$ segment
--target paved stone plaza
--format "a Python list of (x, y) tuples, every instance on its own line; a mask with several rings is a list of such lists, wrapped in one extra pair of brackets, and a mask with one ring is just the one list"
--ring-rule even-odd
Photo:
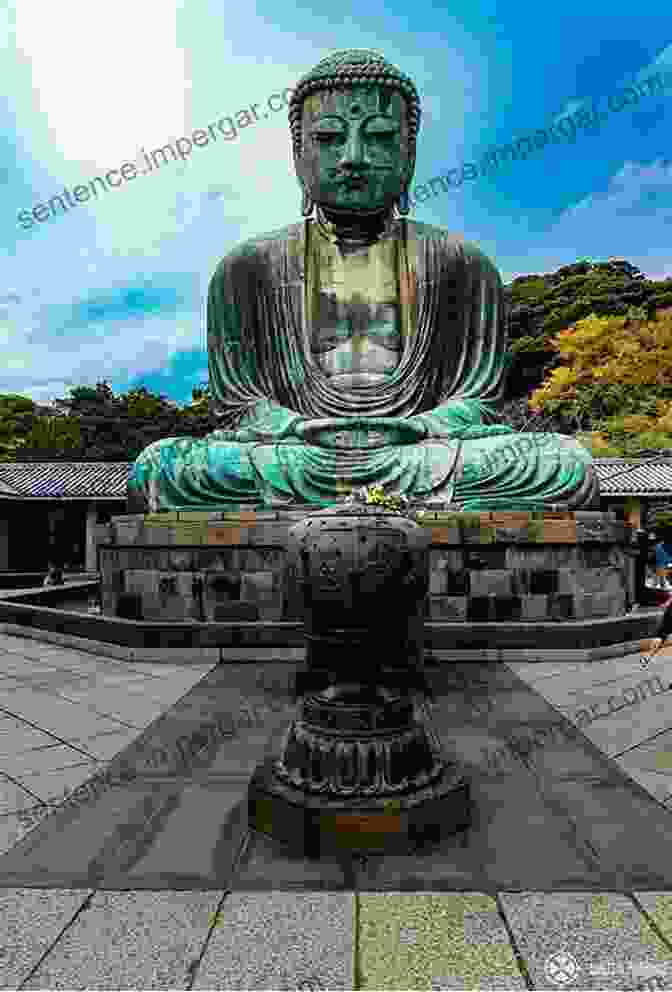
[[(446, 664), (428, 670), (436, 698), (426, 709), (437, 743), (467, 763), (476, 809), (472, 829), (420, 857), (306, 860), (285, 857), (273, 843), (247, 833), (244, 796), (253, 768), (274, 746), (295, 709), (289, 690), (295, 664), (175, 665), (125, 662), (21, 637), (0, 635), (1, 907), (0, 988), (185, 988), (266, 989), (595, 988), (672, 987), (672, 878), (669, 854), (672, 837), (672, 695), (672, 650), (643, 669), (639, 655), (585, 664)], [(99, 787), (64, 797), (96, 775)]]

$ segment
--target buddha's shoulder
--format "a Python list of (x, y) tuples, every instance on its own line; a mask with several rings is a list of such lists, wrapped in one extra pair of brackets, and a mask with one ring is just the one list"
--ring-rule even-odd
[(431, 241), (448, 253), (459, 254), (469, 258), (484, 259), (488, 258), (474, 242), (466, 241), (460, 233), (453, 232), (448, 229), (434, 225), (416, 221), (409, 221), (407, 223), (409, 237), (414, 237), (419, 241)]
[(299, 222), (284, 227), (265, 234), (255, 236), (244, 241), (237, 245), (223, 257), (217, 268), (216, 273), (231, 266), (241, 260), (267, 257), (277, 252), (278, 247), (290, 242), (300, 240), (303, 225)]

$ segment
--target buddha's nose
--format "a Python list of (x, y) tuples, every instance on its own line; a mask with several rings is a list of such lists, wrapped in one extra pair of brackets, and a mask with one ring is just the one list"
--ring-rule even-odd
[(364, 142), (357, 131), (353, 131), (348, 137), (340, 163), (341, 168), (352, 168), (360, 166), (366, 163), (365, 148)]

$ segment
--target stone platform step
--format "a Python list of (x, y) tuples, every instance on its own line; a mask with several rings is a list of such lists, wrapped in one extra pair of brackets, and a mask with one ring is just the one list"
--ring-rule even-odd
[[(238, 661), (302, 661), (305, 656), (302, 623), (294, 621), (271, 621), (212, 623), (185, 622), (169, 623), (130, 620), (89, 615), (0, 600), (0, 633), (17, 634), (129, 661), (165, 661), (186, 663), (232, 663)], [(619, 656), (643, 650), (658, 628), (663, 612), (660, 607), (631, 612), (621, 617), (595, 618), (581, 621), (509, 622), (426, 622), (426, 655), (438, 661), (587, 661)]]

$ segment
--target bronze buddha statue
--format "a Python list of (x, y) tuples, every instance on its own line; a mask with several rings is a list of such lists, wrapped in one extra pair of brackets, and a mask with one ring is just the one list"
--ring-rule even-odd
[(297, 83), (289, 113), (296, 171), (303, 193), (303, 221), (241, 244), (220, 262), (209, 285), (207, 320), (210, 387), (222, 427), (203, 438), (168, 438), (150, 444), (137, 459), (129, 483), (130, 512), (184, 509), (225, 509), (334, 504), (358, 486), (375, 484), (429, 505), (450, 504), (465, 510), (599, 508), (599, 485), (589, 452), (571, 438), (556, 434), (520, 434), (500, 423), (495, 409), (505, 390), (507, 331), (502, 282), (495, 265), (474, 246), (440, 228), (408, 219), (408, 190), (414, 172), (420, 105), (413, 81), (376, 52), (346, 50), (327, 57)]

